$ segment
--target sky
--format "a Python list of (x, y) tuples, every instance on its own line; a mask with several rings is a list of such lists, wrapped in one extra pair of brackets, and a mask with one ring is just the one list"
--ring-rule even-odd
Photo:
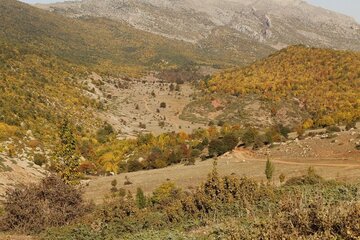
[(343, 13), (350, 16), (354, 17), (357, 21), (359, 24), (360, 22), (360, 1), (358, 0), (306, 0), (310, 3), (314, 5), (320, 6), (328, 9)]
[[(360, 24), (360, 0), (307, 0), (309, 3), (326, 8), (332, 10), (343, 13), (345, 14), (354, 17)], [(32, 3), (47, 3), (60, 1), (62, 0), (22, 0), (23, 2)]]

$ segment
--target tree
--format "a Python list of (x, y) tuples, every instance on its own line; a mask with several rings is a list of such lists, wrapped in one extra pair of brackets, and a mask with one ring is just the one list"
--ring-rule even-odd
[(137, 188), (136, 199), (136, 203), (138, 208), (141, 209), (145, 208), (146, 206), (147, 201), (143, 191), (141, 188)]
[(76, 140), (73, 133), (73, 130), (69, 121), (66, 119), (63, 123), (60, 129), (60, 145), (59, 149), (57, 153), (57, 170), (62, 180), (67, 184), (73, 185), (74, 184), (79, 184), (80, 174), (78, 170), (80, 157), (77, 152), (76, 144)]
[(273, 179), (274, 170), (275, 172), (275, 167), (268, 157), (266, 164), (265, 173), (266, 177), (268, 181), (271, 181), (272, 177)]

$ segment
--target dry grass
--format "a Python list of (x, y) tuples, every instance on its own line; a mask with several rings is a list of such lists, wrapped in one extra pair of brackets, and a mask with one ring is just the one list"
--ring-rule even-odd
[[(271, 149), (270, 152), (272, 161), (276, 168), (274, 178), (274, 183), (279, 185), (279, 176), (282, 172), (288, 178), (294, 176), (299, 176), (305, 174), (311, 165), (316, 169), (317, 173), (327, 179), (334, 179), (346, 181), (358, 181), (360, 178), (360, 152), (355, 150), (351, 143), (344, 144), (347, 138), (351, 137), (349, 133), (344, 133), (335, 139), (344, 143), (334, 148), (333, 139), (323, 139), (303, 140), (299, 142), (312, 144), (312, 150), (318, 154), (318, 157), (291, 157), (291, 153), (285, 153), (284, 148), (289, 146), (282, 145)], [(207, 174), (211, 171), (213, 159), (201, 162), (197, 162), (195, 166), (189, 166), (177, 165), (161, 169), (122, 174), (116, 176), (106, 177), (98, 177), (91, 180), (88, 187), (85, 190), (85, 198), (96, 202), (101, 203), (105, 196), (110, 193), (111, 181), (116, 179), (120, 186), (135, 193), (137, 187), (141, 187), (146, 194), (150, 194), (158, 186), (165, 181), (170, 180), (183, 189), (191, 188), (196, 186), (207, 178)], [(260, 181), (266, 181), (265, 174), (264, 174), (266, 158), (263, 151), (254, 152), (242, 149), (238, 149), (230, 153), (218, 158), (218, 170), (221, 175), (228, 175), (235, 174), (238, 176), (247, 176)], [(133, 184), (124, 186), (125, 176), (129, 178)], [(337, 153), (331, 157), (327, 154), (331, 149)], [(351, 146), (353, 151), (349, 153)]]

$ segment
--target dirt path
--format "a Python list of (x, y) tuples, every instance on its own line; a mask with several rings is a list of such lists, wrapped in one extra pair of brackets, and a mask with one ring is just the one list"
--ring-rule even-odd
[[(288, 161), (279, 160), (275, 159), (270, 160), (274, 163), (278, 163), (288, 165), (310, 166), (329, 167), (343, 167), (360, 168), (360, 164), (333, 164), (327, 163), (321, 164), (323, 163), (307, 162), (294, 162), (290, 160)], [(345, 161), (348, 159), (320, 159), (323, 161), (331, 161), (338, 160)], [(268, 160), (262, 159), (254, 159), (251, 161), (256, 161), (265, 162)], [(315, 161), (316, 161), (316, 159), (312, 159)], [(308, 158), (307, 160), (309, 160)]]
[[(360, 168), (360, 160), (358, 163), (352, 160), (345, 158), (323, 158), (319, 159), (315, 158), (306, 158), (301, 161), (301, 159), (295, 159), (283, 160), (276, 158), (271, 158), (271, 162), (281, 164), (289, 165), (308, 166), (330, 167), (345, 167)], [(233, 156), (239, 159), (248, 159), (248, 161), (253, 162), (257, 161), (258, 162), (266, 162), (267, 160), (268, 159), (260, 158), (251, 158), (251, 159), (244, 157), (244, 152), (240, 150), (235, 150), (232, 154), (234, 155)], [(327, 162), (325, 163), (320, 163), (322, 162)], [(332, 163), (334, 162), (339, 162), (337, 163)]]

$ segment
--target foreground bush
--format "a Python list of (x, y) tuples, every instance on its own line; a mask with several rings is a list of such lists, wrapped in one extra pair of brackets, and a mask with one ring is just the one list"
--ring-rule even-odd
[[(305, 176), (289, 181), (281, 187), (276, 187), (269, 184), (263, 184), (247, 178), (239, 178), (234, 175), (222, 177), (218, 174), (215, 162), (213, 171), (209, 175), (205, 182), (196, 188), (181, 190), (169, 181), (156, 188), (152, 195), (147, 199), (139, 189), (136, 198), (129, 192), (125, 194), (113, 194), (106, 202), (84, 218), (79, 218), (76, 225), (69, 225), (65, 227), (48, 228), (40, 236), (45, 240), (62, 239), (90, 240), (111, 239), (236, 239), (350, 239), (359, 239), (360, 233), (360, 193), (358, 184), (346, 184), (333, 181), (326, 181), (316, 174), (311, 167)], [(58, 215), (47, 215), (48, 219), (53, 223)], [(37, 208), (33, 210), (29, 209), (31, 213), (38, 212)]]
[(81, 192), (77, 189), (71, 186), (65, 184), (62, 180), (55, 176), (52, 175), (45, 178), (38, 184), (32, 184), (28, 186), (21, 186), (7, 191), (4, 206), (5, 213), (1, 220), (1, 225), (4, 230), (9, 230), (27, 233), (37, 233), (49, 227), (54, 227), (66, 225), (76, 218), (84, 214), (86, 210), (86, 208), (83, 202)]

